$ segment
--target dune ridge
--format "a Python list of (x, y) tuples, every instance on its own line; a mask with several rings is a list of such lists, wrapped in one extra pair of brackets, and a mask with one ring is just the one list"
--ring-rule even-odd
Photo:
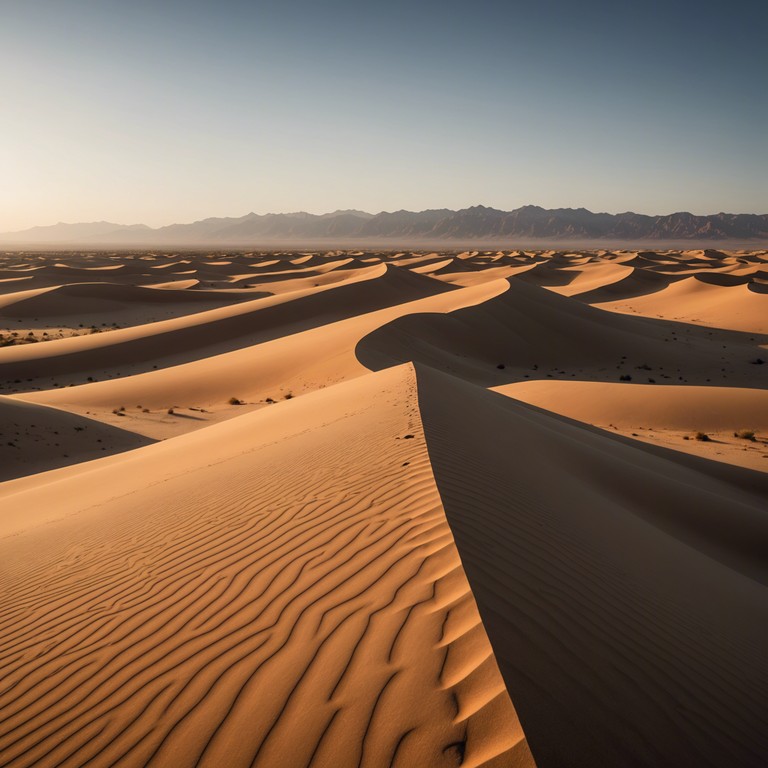
[[(57, 520), (55, 542), (35, 527), (0, 544), (10, 556), (2, 609), (4, 683), (0, 692), (0, 753), (7, 766), (100, 765), (455, 765), (496, 765), (505, 753), (518, 764), (532, 765), (515, 713), (495, 665), (439, 503), (421, 433), (412, 370), (405, 367), (347, 384), (214, 429), (219, 442), (233, 430), (251, 439), (211, 465), (199, 459), (193, 475), (185, 460), (161, 484), (144, 487), (138, 472), (130, 492), (111, 497), (107, 477), (121, 465), (104, 467), (98, 506)], [(3, 502), (23, 509), (30, 495), (73, 492), (88, 475), (72, 472), (52, 485), (9, 496)], [(290, 460), (297, 468), (287, 488), (278, 470)], [(58, 573), (55, 583), (38, 578), (42, 561)], [(171, 451), (169, 444), (141, 450), (151, 466), (156, 450)], [(182, 456), (191, 437), (177, 439), (173, 451)], [(368, 406), (349, 409), (350, 396)]]
[(564, 766), (763, 766), (768, 762), (766, 633), (768, 572), (768, 345), (764, 250), (527, 250), (495, 250), (66, 252), (0, 253), (0, 767), (23, 768), (252, 766), (560, 768)]
[[(592, 433), (435, 371), (418, 366), (419, 400), (427, 445), (444, 507), (497, 659), (539, 766), (760, 765), (768, 749), (763, 728), (768, 667), (764, 653), (768, 531), (764, 502), (768, 492), (768, 478), (755, 472), (752, 493), (740, 490), (740, 469), (731, 469), (731, 482), (691, 471), (604, 434)], [(559, 469), (558, 484), (546, 480), (554, 465)], [(727, 527), (720, 519), (728, 508)]]

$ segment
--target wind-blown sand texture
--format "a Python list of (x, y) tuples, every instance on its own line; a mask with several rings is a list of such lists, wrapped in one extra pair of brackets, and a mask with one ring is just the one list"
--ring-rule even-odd
[(768, 599), (768, 304), (766, 251), (334, 253), (10, 253), (0, 257), (0, 713), (0, 766), (418, 766), (764, 766), (768, 760)]

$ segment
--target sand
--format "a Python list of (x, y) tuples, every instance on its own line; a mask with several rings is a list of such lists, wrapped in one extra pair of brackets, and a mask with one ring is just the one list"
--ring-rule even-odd
[(768, 760), (767, 562), (768, 538), (768, 299), (765, 251), (602, 251), (158, 253), (13, 253), (0, 256), (0, 723), (0, 766), (289, 766), (720, 766), (764, 766)]

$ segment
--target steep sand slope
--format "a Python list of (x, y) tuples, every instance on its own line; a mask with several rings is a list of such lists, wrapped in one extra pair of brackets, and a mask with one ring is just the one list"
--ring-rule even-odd
[[(707, 326), (768, 335), (768, 294), (757, 291), (747, 283), (734, 285), (711, 283), (693, 276), (675, 283), (657, 293), (638, 295), (631, 299), (612, 300), (603, 295), (596, 299), (601, 307), (615, 312), (630, 313), (683, 321)], [(583, 295), (578, 298), (588, 300)]]
[(446, 513), (494, 651), (539, 766), (764, 766), (768, 748), (766, 729), (768, 676), (765, 636), (768, 618), (766, 549), (768, 545), (768, 479), (765, 475), (635, 444), (534, 409), (430, 369), (417, 367), (419, 402), (429, 454)]
[(3, 599), (0, 605), (0, 753), (2, 766), (227, 766), (531, 766), (532, 760), (482, 627), (432, 477), (419, 418), (413, 369), (404, 367), (336, 387), (184, 437), (115, 458), (1, 485), (0, 555), (3, 571)]
[(310, 289), (302, 294), (287, 294), (259, 299), (170, 320), (88, 336), (50, 341), (45, 343), (0, 349), (0, 385), (6, 380), (6, 387), (16, 379), (33, 379), (36, 383), (23, 385), (23, 389), (46, 388), (74, 383), (84, 383), (88, 376), (99, 379), (109, 376), (130, 374), (182, 363), (244, 347), (403, 302), (457, 290), (430, 278), (413, 274), (385, 265), (376, 265), (362, 271), (342, 284)]
[[(707, 458), (768, 473), (768, 390), (728, 387), (671, 386), (623, 383), (540, 380), (515, 383), (492, 388), (497, 392), (547, 410), (603, 428), (609, 428), (621, 434)], [(754, 439), (746, 439), (738, 434), (744, 429), (755, 433)], [(701, 431), (710, 438), (704, 442), (693, 438)]]
[[(442, 313), (486, 301), (507, 288), (503, 280), (470, 288), (450, 290), (415, 301), (395, 304), (390, 307), (239, 350), (165, 369), (115, 380), (22, 395), (18, 398), (83, 412), (100, 409), (109, 411), (123, 405), (133, 410), (136, 403), (153, 409), (174, 406), (203, 406), (207, 408), (222, 407), (232, 395), (251, 402), (282, 398), (287, 394), (296, 395), (369, 373), (356, 357), (356, 348), (361, 338), (398, 317), (414, 312), (431, 312)], [(440, 284), (430, 278), (403, 274), (403, 278), (434, 283), (440, 288)], [(133, 423), (125, 428), (136, 428), (140, 426)], [(196, 422), (187, 422), (193, 428)]]
[(56, 409), (0, 396), (0, 482), (129, 450), (148, 444), (153, 441), (136, 434), (95, 420)]
[(151, 305), (142, 309), (151, 311), (158, 304), (178, 304), (197, 305), (207, 308), (237, 301), (250, 300), (259, 297), (250, 292), (189, 291), (185, 289), (119, 285), (104, 283), (75, 283), (48, 288), (24, 291), (14, 294), (7, 294), (0, 298), (0, 316), (23, 318), (54, 317), (119, 312), (143, 305)]
[(494, 388), (497, 392), (577, 420), (604, 426), (611, 425), (633, 427), (663, 426), (670, 429), (695, 430), (733, 430), (750, 427), (755, 430), (768, 431), (768, 390), (717, 387), (675, 386), (595, 382), (559, 381), (546, 380), (515, 383)]
[(598, 309), (525, 282), (518, 277), (507, 279), (507, 290), (482, 304), (444, 314), (410, 314), (394, 321), (365, 337), (357, 348), (357, 356), (366, 367), (376, 370), (412, 359), (486, 386), (496, 386), (525, 378), (569, 378), (598, 381), (617, 381), (623, 375), (631, 375), (636, 382), (653, 379), (658, 383), (680, 383), (725, 385), (747, 387), (768, 386), (768, 369), (749, 364), (761, 351), (759, 337), (724, 331), (713, 332), (698, 327), (622, 315)]

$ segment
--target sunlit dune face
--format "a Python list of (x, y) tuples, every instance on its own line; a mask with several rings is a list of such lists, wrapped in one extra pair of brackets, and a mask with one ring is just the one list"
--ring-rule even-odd
[(521, 250), (482, 250), (15, 252), (0, 254), (0, 554), (4, 578), (0, 607), (0, 762), (11, 766), (442, 766), (751, 765), (764, 748), (765, 602), (764, 501), (768, 492), (768, 260), (765, 251)]

